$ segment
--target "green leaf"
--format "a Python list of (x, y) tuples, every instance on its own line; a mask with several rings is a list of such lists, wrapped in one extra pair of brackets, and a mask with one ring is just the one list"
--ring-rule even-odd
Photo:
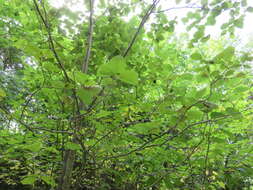
[(201, 119), (202, 115), (203, 117), (203, 112), (200, 111), (200, 110), (193, 108), (192, 109), (188, 111), (186, 115), (187, 115), (187, 119), (188, 118), (191, 120), (196, 120)]
[(151, 131), (155, 131), (159, 129), (160, 122), (156, 121), (151, 121), (153, 122), (141, 123), (140, 123), (130, 127), (129, 130), (129, 131), (141, 134), (147, 134), (153, 132)]
[(100, 111), (100, 112), (96, 114), (96, 118), (99, 118), (106, 117), (112, 114), (112, 112), (103, 110)]
[(226, 115), (220, 112), (213, 112), (212, 111), (211, 116), (212, 119), (224, 117)]
[(29, 176), (27, 176), (22, 180), (21, 181), (22, 184), (26, 185), (30, 185), (34, 184), (37, 179), (37, 177), (33, 175)]
[(246, 11), (252, 13), (253, 13), (253, 7), (248, 7)]
[(233, 115), (234, 114), (240, 114), (240, 112), (234, 108), (232, 107), (228, 107), (227, 109), (226, 107), (226, 112), (229, 114)]
[(6, 98), (6, 94), (4, 90), (0, 88), (0, 102), (5, 96)]
[(216, 21), (214, 16), (212, 15), (210, 15), (207, 19), (207, 25), (215, 25)]
[(243, 28), (243, 24), (244, 18), (242, 15), (239, 19), (234, 20), (234, 25), (239, 28)]
[(97, 95), (98, 95), (98, 94), (100, 90), (100, 88), (95, 86), (94, 87), (90, 86), (92, 87), (84, 87), (77, 90), (77, 94), (83, 102), (83, 103), (87, 104), (86, 105), (91, 103), (92, 102), (94, 97)]
[(207, 95), (208, 91), (208, 88), (204, 88), (202, 89), (197, 91), (195, 95), (195, 98), (199, 99), (197, 98), (201, 98), (206, 95)]
[(183, 0), (175, 0), (176, 4), (178, 4)]
[(67, 85), (63, 82), (58, 80), (53, 80), (55, 81), (51, 81), (51, 85), (54, 87), (61, 88), (63, 88)]
[(86, 74), (80, 71), (76, 71), (73, 73), (73, 77), (76, 81), (77, 82), (84, 85), (89, 80), (89, 76)]
[(47, 176), (43, 175), (39, 177), (46, 183), (54, 187), (55, 185), (56, 187), (56, 184), (54, 178), (50, 176), (46, 175)]
[(222, 24), (220, 28), (223, 30), (224, 30), (229, 27), (229, 24), (231, 23), (226, 23)]
[(233, 91), (236, 93), (241, 93), (245, 92), (249, 90), (249, 87), (247, 86), (242, 86), (244, 85), (238, 87)]
[(125, 71), (126, 70), (126, 66), (125, 59), (121, 56), (116, 56), (112, 58), (109, 62), (102, 65), (100, 67), (98, 70), (98, 73), (103, 76), (105, 76), (119, 74)]
[(54, 72), (59, 72), (60, 70), (56, 65), (50, 62), (47, 62), (43, 63), (43, 69), (44, 67), (47, 71)]
[(206, 113), (212, 111), (213, 109), (217, 109), (218, 107), (219, 106), (211, 102), (205, 101), (204, 102), (198, 103), (196, 106), (202, 111)]
[(75, 150), (80, 150), (81, 148), (79, 144), (76, 144), (71, 142), (67, 142), (65, 145), (66, 149)]
[(197, 40), (203, 37), (205, 33), (204, 31), (204, 27), (199, 27), (200, 28), (196, 31), (198, 32), (195, 32), (194, 36), (194, 40)]
[(138, 75), (135, 71), (131, 70), (125, 70), (124, 72), (120, 73), (118, 77), (119, 77), (120, 80), (124, 82), (129, 84), (136, 85), (138, 84)]
[(220, 187), (225, 189), (225, 185), (222, 181), (218, 181), (217, 183), (219, 186)]
[(185, 73), (181, 75), (180, 78), (182, 80), (187, 80), (188, 81), (193, 80), (194, 77), (193, 74), (189, 73)]
[(210, 38), (211, 35), (210, 34), (206, 36), (201, 39), (202, 44), (203, 43), (207, 42)]
[(39, 142), (36, 142), (25, 146), (25, 148), (33, 152), (39, 152), (41, 150), (42, 146), (43, 145)]
[(235, 51), (235, 48), (231, 46), (230, 46), (225, 49), (214, 58), (215, 62), (216, 62), (223, 61), (221, 60), (227, 61), (231, 60), (234, 55)]
[(202, 55), (200, 53), (196, 52), (192, 54), (191, 57), (193, 60), (202, 60)]

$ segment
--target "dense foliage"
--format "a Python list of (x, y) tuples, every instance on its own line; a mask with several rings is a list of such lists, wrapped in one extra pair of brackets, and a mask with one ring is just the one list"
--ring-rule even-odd
[[(170, 9), (163, 9), (159, 0), (148, 1), (130, 0), (85, 0), (86, 10), (73, 12), (66, 6), (54, 9), (47, 0), (0, 0), (0, 181), (0, 189), (31, 189), (86, 190), (95, 189), (128, 190), (205, 189), (225, 189), (230, 190), (253, 189), (253, 177), (252, 83), (251, 52), (236, 48), (237, 41), (232, 39), (236, 34), (236, 28), (242, 28), (245, 14), (253, 12), (253, 8), (248, 6), (246, 0), (202, 0), (198, 3), (188, 0), (184, 1), (176, 0), (179, 5)], [(176, 24), (182, 19), (168, 17), (166, 12), (174, 9), (184, 9), (189, 12), (182, 20), (191, 33), (179, 35)], [(205, 27), (215, 25), (217, 18), (225, 12), (230, 14), (229, 20), (224, 20), (219, 40), (215, 40), (208, 34)]]

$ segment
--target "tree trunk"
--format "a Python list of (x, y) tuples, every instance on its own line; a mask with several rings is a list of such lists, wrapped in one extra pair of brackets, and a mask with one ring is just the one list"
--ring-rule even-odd
[(65, 153), (64, 157), (63, 168), (62, 175), (61, 175), (58, 187), (58, 190), (70, 190), (71, 185), (72, 173), (74, 163), (75, 159), (76, 151), (72, 150), (66, 150)]

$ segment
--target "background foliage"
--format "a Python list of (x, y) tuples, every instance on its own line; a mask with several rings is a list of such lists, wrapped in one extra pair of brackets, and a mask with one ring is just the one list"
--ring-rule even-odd
[[(93, 0), (85, 1), (87, 12), (73, 12), (67, 6), (56, 9), (46, 1), (0, 0), (0, 137), (0, 189), (56, 189), (61, 190), (80, 189), (162, 189), (252, 189), (253, 171), (252, 164), (252, 69), (250, 64), (252, 60), (250, 48), (243, 51), (237, 48), (238, 42), (234, 40), (235, 28), (242, 28), (245, 14), (253, 11), (246, 1), (219, 0), (194, 2), (177, 0), (176, 3), (185, 3), (186, 7), (177, 7), (189, 11), (183, 21), (191, 33), (178, 36), (177, 23), (182, 20), (166, 17), (166, 11), (159, 4), (159, 0), (150, 2), (133, 0), (125, 1)], [(221, 26), (222, 35), (217, 41), (206, 35), (205, 27), (216, 24), (216, 18), (224, 12), (229, 12), (231, 18)]]

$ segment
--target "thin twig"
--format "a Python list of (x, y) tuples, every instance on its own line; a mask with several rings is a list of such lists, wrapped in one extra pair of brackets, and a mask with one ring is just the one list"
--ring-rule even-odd
[(35, 137), (34, 129), (35, 130), (39, 130), (55, 133), (61, 133), (74, 134), (71, 132), (62, 130), (62, 131), (57, 130), (49, 129), (42, 127), (33, 127), (29, 126), (34, 124), (28, 124), (23, 121), (24, 120), (18, 119), (13, 117), (9, 111), (6, 110), (8, 109), (1, 107), (0, 108), (1, 110), (13, 120), (23, 126), (27, 129), (32, 132)]
[(88, 113), (94, 108), (99, 97), (103, 95), (104, 91), (105, 88), (103, 87), (100, 91), (93, 99), (90, 105), (89, 105), (87, 110), (86, 113)]
[(105, 159), (109, 159), (122, 157), (127, 156), (135, 152), (137, 152), (145, 149), (148, 148), (156, 146), (162, 146), (173, 139), (179, 136), (179, 135), (184, 133), (185, 131), (194, 126), (206, 123), (211, 123), (216, 122), (220, 120), (225, 119), (229, 117), (231, 117), (231, 115), (227, 115), (214, 120), (207, 120), (201, 121), (188, 125), (180, 132), (175, 134), (169, 138), (164, 141), (163, 143), (159, 144), (155, 144), (147, 146), (145, 146), (164, 136), (165, 135), (170, 133), (171, 129), (174, 129), (174, 127), (173, 127), (168, 130), (167, 130), (158, 136), (155, 137), (144, 143), (140, 146), (135, 149), (132, 150), (126, 153), (121, 154), (104, 158)]
[(155, 12), (154, 13), (158, 14), (164, 12), (170, 11), (170, 10), (185, 9), (202, 9), (205, 7), (201, 6), (188, 6), (190, 5), (186, 6), (174, 7), (172, 7), (162, 10)]
[(35, 136), (33, 129), (28, 125), (26, 125), (23, 121), (13, 118), (12, 115), (8, 110), (8, 109), (3, 106), (1, 107), (0, 108), (4, 113), (5, 113), (8, 118), (9, 116), (10, 121), (13, 120), (14, 120), (22, 125), (26, 127), (26, 129), (28, 129), (31, 133), (32, 131), (33, 136)]
[(24, 106), (23, 107), (20, 118), (22, 121), (22, 119), (24, 115), (24, 113), (28, 105), (32, 99), (34, 95), (40, 91), (43, 87), (44, 83), (43, 84), (43, 85), (30, 94), (29, 97), (26, 102)]
[[(33, 131), (35, 128), (35, 130), (48, 131), (46, 132), (56, 133), (60, 133), (73, 134), (73, 132), (71, 132), (64, 130), (59, 130), (47, 129), (43, 127), (32, 127)], [(23, 126), (25, 123), (22, 123)]]
[(89, 151), (93, 149), (94, 148), (96, 148), (94, 147), (104, 139), (109, 136), (112, 132), (116, 131), (117, 128), (114, 128), (108, 132), (97, 140), (88, 150)]
[(207, 147), (205, 157), (205, 164), (204, 171), (203, 186), (204, 186), (206, 182), (208, 175), (207, 177), (208, 161), (209, 155), (211, 142), (210, 137), (211, 139), (211, 125), (209, 122), (209, 130), (207, 134)]

